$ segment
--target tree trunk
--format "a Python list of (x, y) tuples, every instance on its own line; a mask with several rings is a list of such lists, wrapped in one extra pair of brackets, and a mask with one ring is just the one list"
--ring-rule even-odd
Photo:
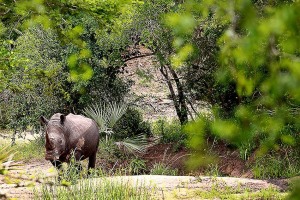
[[(170, 91), (171, 97), (173, 101), (177, 115), (182, 125), (186, 124), (188, 121), (188, 109), (186, 103), (185, 95), (184, 94), (183, 87), (174, 69), (173, 70), (171, 66), (166, 66), (161, 64), (160, 69), (160, 71), (164, 77)], [(171, 81), (174, 80), (176, 85), (177, 91), (178, 94), (176, 94), (173, 86)], [(169, 72), (171, 73), (172, 77), (169, 76)]]
[(188, 122), (188, 108), (186, 104), (186, 98), (184, 93), (184, 89), (181, 83), (177, 74), (174, 69), (170, 66), (168, 66), (168, 68), (171, 73), (176, 84), (177, 89), (178, 93), (178, 101), (180, 108), (180, 117), (181, 124), (184, 124)]

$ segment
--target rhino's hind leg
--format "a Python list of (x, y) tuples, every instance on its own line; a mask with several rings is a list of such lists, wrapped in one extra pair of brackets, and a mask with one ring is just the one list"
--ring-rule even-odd
[(93, 168), (95, 168), (96, 156), (97, 151), (95, 151), (89, 158), (89, 160), (88, 169)]

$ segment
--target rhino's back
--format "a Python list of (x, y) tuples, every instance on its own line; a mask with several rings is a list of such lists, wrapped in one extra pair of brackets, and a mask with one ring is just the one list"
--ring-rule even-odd
[(66, 123), (68, 127), (68, 129), (70, 133), (70, 137), (73, 137), (74, 139), (78, 137), (81, 137), (87, 135), (98, 135), (98, 129), (96, 124), (93, 120), (88, 118), (81, 115), (75, 115), (71, 113), (66, 116)]

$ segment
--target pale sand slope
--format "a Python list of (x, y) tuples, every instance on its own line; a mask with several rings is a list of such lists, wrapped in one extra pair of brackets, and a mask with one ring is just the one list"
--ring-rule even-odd
[[(241, 193), (245, 191), (255, 192), (270, 188), (274, 188), (280, 191), (286, 191), (288, 184), (286, 180), (279, 180), (275, 181), (248, 179), (244, 178), (222, 177), (209, 177), (203, 176), (199, 177), (187, 176), (174, 176), (152, 175), (139, 175), (137, 176), (119, 176), (87, 179), (81, 180), (78, 185), (73, 186), (71, 187), (76, 187), (83, 183), (84, 184), (100, 184), (104, 181), (111, 181), (116, 183), (120, 183), (132, 185), (134, 187), (145, 187), (154, 195), (155, 199), (175, 199), (180, 198), (196, 191), (210, 191), (214, 189), (220, 190), (224, 189)], [(3, 182), (3, 177), (0, 176), (0, 193), (5, 195), (10, 198), (27, 199), (33, 199), (33, 189), (39, 187), (43, 181), (42, 177), (55, 175), (55, 174), (50, 163), (45, 161), (46, 162), (27, 163), (24, 165), (23, 172), (18, 173), (14, 171), (14, 174), (24, 174), (21, 176), (26, 177), (26, 174), (36, 178), (37, 181), (34, 187), (25, 187), (29, 180), (23, 180), (17, 188), (15, 184), (7, 184)]]

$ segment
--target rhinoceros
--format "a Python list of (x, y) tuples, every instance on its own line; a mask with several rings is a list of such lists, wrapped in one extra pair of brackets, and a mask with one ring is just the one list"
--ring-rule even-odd
[(41, 123), (45, 125), (45, 129), (46, 143), (45, 147), (46, 149), (45, 159), (50, 161), (53, 165), (59, 168), (62, 162), (69, 162), (72, 155), (74, 155), (76, 160), (79, 161), (84, 159), (89, 158), (88, 169), (95, 167), (96, 155), (99, 143), (99, 131), (96, 122), (88, 118), (81, 115), (68, 114), (66, 116), (60, 113), (56, 113), (49, 120), (42, 116), (40, 118)]

